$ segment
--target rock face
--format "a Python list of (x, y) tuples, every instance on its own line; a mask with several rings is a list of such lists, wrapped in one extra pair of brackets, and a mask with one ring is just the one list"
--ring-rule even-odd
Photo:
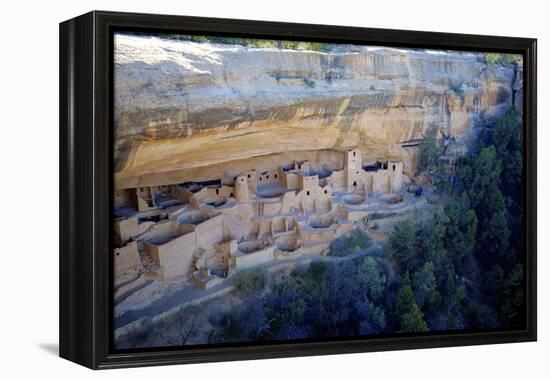
[(483, 53), (443, 52), (350, 46), (331, 53), (264, 48), (250, 48), (228, 45), (167, 40), (151, 37), (116, 35), (115, 40), (115, 140), (116, 188), (123, 188), (210, 179), (223, 172), (246, 170), (248, 158), (273, 168), (294, 159), (330, 159), (333, 150), (361, 149), (365, 162), (388, 159), (403, 161), (405, 173), (410, 174), (414, 170), (416, 151), (414, 141), (434, 132), (467, 138), (473, 128), (485, 119), (499, 115), (511, 105), (521, 101), (521, 71), (509, 66), (487, 65)]

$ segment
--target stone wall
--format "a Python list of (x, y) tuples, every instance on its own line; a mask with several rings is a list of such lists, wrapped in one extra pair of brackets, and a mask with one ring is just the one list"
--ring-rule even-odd
[(173, 239), (163, 244), (157, 245), (144, 241), (144, 250), (154, 261), (160, 267), (165, 279), (171, 279), (177, 277), (184, 276), (190, 271), (194, 253), (198, 249), (197, 240), (194, 232), (190, 232), (186, 234)]
[(269, 247), (265, 248), (258, 251), (246, 254), (242, 254), (237, 256), (232, 256), (233, 264), (236, 269), (247, 269), (269, 261), (274, 260), (274, 253), (275, 249), (274, 245)]
[(223, 215), (217, 215), (199, 224), (195, 228), (196, 238), (197, 242), (197, 246), (203, 249), (210, 249), (223, 240), (223, 228), (222, 230)]
[(119, 243), (123, 244), (132, 238), (141, 234), (145, 232), (156, 223), (149, 221), (140, 222), (137, 215), (128, 218), (115, 220), (114, 226), (115, 228), (115, 235), (118, 239)]
[(114, 251), (114, 264), (115, 278), (130, 275), (137, 274), (142, 267), (141, 259), (140, 259), (136, 242), (131, 242), (126, 245), (120, 248), (116, 248)]

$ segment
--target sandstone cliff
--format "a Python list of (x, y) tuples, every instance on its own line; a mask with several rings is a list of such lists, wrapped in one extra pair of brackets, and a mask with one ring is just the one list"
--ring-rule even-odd
[(115, 138), (116, 186), (120, 188), (208, 179), (229, 170), (231, 174), (253, 164), (272, 166), (294, 159), (338, 161), (329, 150), (361, 149), (366, 161), (380, 159), (404, 160), (406, 174), (414, 170), (416, 151), (414, 141), (431, 132), (467, 138), (474, 127), (487, 118), (496, 116), (513, 104), (521, 104), (521, 72), (511, 66), (488, 65), (482, 53), (439, 52), (350, 46), (348, 50), (325, 53), (175, 41), (135, 36), (115, 36)]

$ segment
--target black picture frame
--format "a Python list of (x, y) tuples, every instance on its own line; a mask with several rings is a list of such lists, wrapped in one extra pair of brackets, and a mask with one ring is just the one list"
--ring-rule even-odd
[[(93, 369), (254, 359), (455, 346), (536, 341), (537, 336), (537, 289), (536, 236), (537, 232), (536, 103), (536, 39), (394, 30), (225, 19), (93, 11), (60, 24), (60, 304), (60, 356)], [(117, 352), (112, 349), (112, 275), (111, 250), (113, 175), (112, 129), (113, 125), (112, 87), (113, 79), (113, 34), (115, 30), (198, 33), (250, 37), (424, 48), (513, 53), (523, 54), (524, 67), (524, 168), (526, 256), (525, 286), (526, 328), (521, 330), (470, 332), (342, 339), (325, 342), (307, 342), (243, 345), (182, 349), (157, 349), (132, 352)]]

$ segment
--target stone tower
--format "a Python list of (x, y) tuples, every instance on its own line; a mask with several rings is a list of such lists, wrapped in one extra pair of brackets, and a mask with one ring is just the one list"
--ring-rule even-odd
[(361, 151), (355, 149), (346, 152), (344, 163), (346, 189), (348, 192), (358, 190), (363, 187), (363, 175)]
[(355, 150), (350, 150), (346, 152), (345, 161), (345, 169), (348, 170), (355, 170), (362, 169), (362, 160), (361, 151), (354, 149)]
[(235, 197), (237, 201), (241, 202), (244, 201), (249, 200), (249, 194), (247, 176), (245, 175), (241, 175), (236, 178), (234, 186)]
[(401, 191), (402, 185), (403, 163), (395, 161), (388, 161), (388, 172), (390, 180), (390, 192), (397, 192)]

